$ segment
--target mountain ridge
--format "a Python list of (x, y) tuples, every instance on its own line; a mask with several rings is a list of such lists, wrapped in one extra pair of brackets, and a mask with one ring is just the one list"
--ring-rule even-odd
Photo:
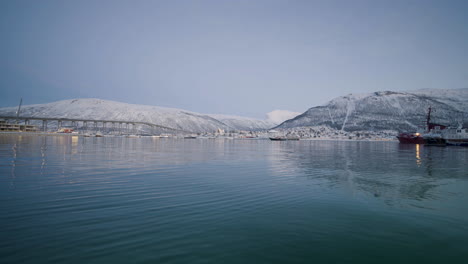
[[(435, 110), (432, 116), (434, 122), (448, 125), (462, 121), (466, 123), (468, 119), (468, 88), (458, 89), (424, 89), (405, 91), (381, 91), (359, 94), (350, 94), (334, 98), (325, 104), (309, 108), (307, 111), (279, 124), (269, 119), (263, 120), (253, 118), (218, 114), (203, 114), (181, 109), (155, 106), (131, 104), (93, 98), (84, 98), (64, 100), (45, 104), (26, 105), (21, 108), (21, 116), (64, 118), (78, 118), (100, 120), (125, 120), (137, 122), (147, 122), (181, 130), (197, 132), (209, 132), (221, 129), (229, 131), (236, 130), (265, 130), (273, 128), (288, 128), (314, 126), (327, 126), (336, 130), (347, 131), (414, 130), (424, 123), (429, 105)], [(0, 108), (0, 115), (16, 116), (17, 107), (13, 107)], [(266, 114), (269, 118), (271, 113), (285, 117), (284, 113), (294, 116), (294, 112), (279, 110)]]
[[(94, 98), (81, 98), (75, 99), (63, 100), (45, 104), (24, 105), (21, 109), (21, 116), (40, 117), (67, 118), (78, 118), (98, 120), (126, 120), (138, 122), (148, 122), (176, 129), (195, 132), (203, 132), (216, 131), (217, 129), (230, 130), (264, 130), (277, 125), (266, 120), (260, 120), (235, 116), (223, 115), (217, 118), (216, 115), (204, 114), (189, 111), (181, 109), (156, 106), (141, 105), (118, 102)], [(0, 115), (16, 116), (17, 107), (7, 107), (5, 108), (0, 108)]]
[(431, 106), (435, 111), (432, 119), (439, 123), (451, 124), (458, 121), (466, 122), (465, 118), (468, 117), (468, 88), (461, 88), (459, 89), (424, 89), (408, 91), (380, 91), (371, 93), (357, 94), (350, 94), (343, 96), (337, 97), (322, 105), (310, 108), (303, 113), (292, 119), (287, 120), (274, 128), (290, 128), (297, 127), (327, 125), (335, 129), (345, 131), (372, 130), (412, 130), (418, 127), (424, 122), (428, 107)]

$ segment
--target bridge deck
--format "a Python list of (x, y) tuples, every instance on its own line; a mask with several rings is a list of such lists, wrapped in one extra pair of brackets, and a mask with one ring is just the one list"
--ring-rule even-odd
[(26, 117), (22, 116), (18, 117), (14, 116), (0, 116), (0, 119), (9, 120), (24, 120), (24, 121), (28, 120), (51, 121), (58, 121), (81, 122), (86, 122), (107, 123), (111, 123), (116, 124), (114, 123), (126, 124), (139, 125), (143, 125), (165, 129), (173, 131), (178, 131), (187, 133), (191, 133), (190, 131), (186, 131), (181, 129), (177, 129), (152, 123), (146, 122), (137, 121), (119, 120), (101, 120), (91, 119), (69, 118), (64, 118), (42, 117)]

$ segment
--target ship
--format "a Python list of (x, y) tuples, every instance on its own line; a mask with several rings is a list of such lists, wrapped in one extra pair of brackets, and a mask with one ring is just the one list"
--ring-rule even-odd
[(400, 143), (403, 144), (425, 144), (431, 140), (427, 135), (425, 140), (425, 134), (435, 130), (442, 130), (446, 128), (446, 126), (438, 124), (432, 123), (431, 122), (431, 116), (432, 108), (430, 107), (429, 106), (428, 111), (426, 118), (426, 123), (424, 128), (416, 132), (404, 132), (400, 133), (397, 137)]
[(468, 132), (466, 128), (463, 128), (461, 124), (456, 128), (450, 128), (446, 129), (442, 135), (443, 140), (444, 140), (446, 145), (453, 146), (468, 146)]

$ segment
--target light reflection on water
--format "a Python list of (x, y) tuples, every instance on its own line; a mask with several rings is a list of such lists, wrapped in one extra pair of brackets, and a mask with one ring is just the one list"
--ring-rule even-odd
[[(456, 179), (463, 179), (462, 184), (466, 184), (468, 178), (467, 163), (468, 159), (467, 149), (459, 148), (426, 147), (418, 145), (402, 145), (385, 142), (317, 142), (284, 145), (282, 149), (274, 149), (283, 154), (280, 159), (274, 160), (274, 173), (289, 175), (301, 175), (309, 180), (313, 181), (313, 185), (326, 187), (328, 189), (341, 189), (350, 193), (354, 196), (358, 195), (373, 196), (384, 201), (389, 205), (395, 204), (407, 206), (415, 205), (414, 201), (419, 201), (418, 206), (428, 206), (422, 201), (442, 199), (453, 196), (458, 192), (466, 200), (466, 193), (456, 185), (452, 185)], [(447, 185), (451, 185), (453, 189), (447, 193)]]
[(468, 240), (468, 216), (465, 209), (468, 198), (468, 148), (429, 147), (421, 145), (403, 145), (393, 142), (359, 142), (307, 141), (273, 142), (266, 140), (197, 140), (142, 138), (90, 138), (71, 136), (28, 136), (0, 135), (0, 230), (5, 239), (0, 244), (0, 256), (8, 262), (42, 263), (57, 261), (71, 263), (95, 262), (132, 263), (148, 262), (171, 263), (222, 262), (307, 263), (311, 260), (356, 263), (375, 261), (392, 263), (401, 262), (400, 255), (413, 262), (436, 263), (445, 260), (456, 262), (466, 256)]

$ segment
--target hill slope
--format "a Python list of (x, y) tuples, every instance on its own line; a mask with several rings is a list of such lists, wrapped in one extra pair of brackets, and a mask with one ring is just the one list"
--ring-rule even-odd
[(426, 89), (404, 92), (397, 92), (387, 91), (356, 95), (352, 94), (336, 98), (324, 105), (311, 108), (302, 114), (279, 125), (278, 128), (288, 128), (308, 126), (327, 125), (333, 128), (346, 131), (371, 130), (412, 130), (424, 123), (428, 107), (431, 106), (435, 110), (432, 116), (435, 123), (450, 124), (462, 121), (467, 121), (468, 115), (468, 88), (462, 89)]
[[(208, 115), (185, 111), (180, 109), (151, 106), (130, 104), (118, 102), (96, 99), (76, 99), (55, 102), (46, 104), (26, 105), (21, 108), (20, 116), (41, 117), (66, 118), (78, 118), (98, 120), (116, 120), (148, 122), (172, 128), (195, 132), (209, 132), (217, 130), (219, 128), (226, 130), (260, 130), (270, 128), (277, 125), (267, 121), (241, 117), (225, 116), (216, 118), (216, 115)], [(0, 115), (16, 115), (16, 107), (10, 107), (8, 108), (0, 108)]]

